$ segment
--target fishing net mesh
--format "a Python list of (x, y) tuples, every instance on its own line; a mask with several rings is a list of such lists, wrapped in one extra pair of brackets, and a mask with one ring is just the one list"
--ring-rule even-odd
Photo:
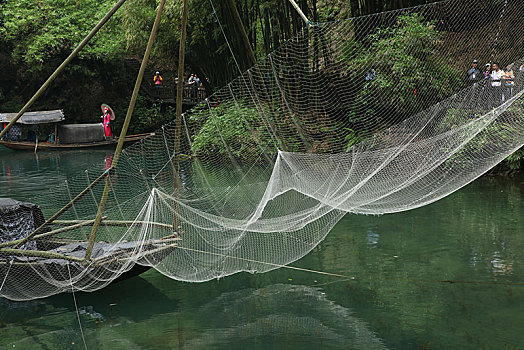
[[(182, 116), (179, 149), (175, 151), (176, 121), (164, 126), (152, 136), (124, 150), (107, 183), (110, 191), (96, 239), (94, 258), (88, 262), (35, 258), (0, 255), (0, 280), (4, 280), (0, 294), (12, 299), (32, 299), (74, 289), (89, 291), (100, 289), (136, 264), (151, 266), (175, 280), (201, 282), (243, 271), (264, 272), (296, 261), (317, 246), (344, 214), (385, 214), (413, 209), (438, 200), (476, 179), (524, 144), (522, 51), (524, 38), (520, 34), (521, 1), (474, 1), (449, 1), (330, 23), (313, 23), (250, 69)], [(96, 214), (104, 186), (104, 180), (89, 190), (60, 220), (86, 225), (52, 236), (54, 240), (67, 239), (81, 251), (91, 231), (90, 221)], [(47, 217), (69, 201), (107, 169), (100, 163), (35, 199)], [(486, 78), (482, 73), (484, 63), (496, 61), (510, 66), (504, 76), (497, 70)], [(479, 60), (479, 72), (464, 78), (473, 58)]]

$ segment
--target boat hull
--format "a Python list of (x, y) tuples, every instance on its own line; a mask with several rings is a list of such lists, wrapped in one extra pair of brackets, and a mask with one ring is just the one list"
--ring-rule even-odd
[[(38, 143), (26, 141), (10, 141), (0, 140), (0, 145), (13, 150), (26, 151), (49, 151), (72, 150), (114, 147), (118, 143), (118, 139), (113, 139), (96, 142), (72, 144), (58, 144), (46, 142), (38, 142)], [(130, 144), (155, 134), (151, 133), (145, 133), (147, 134), (130, 135), (125, 137), (124, 144)]]

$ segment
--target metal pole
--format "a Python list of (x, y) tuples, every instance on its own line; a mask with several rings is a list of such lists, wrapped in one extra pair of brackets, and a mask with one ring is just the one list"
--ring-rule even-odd
[(179, 53), (178, 80), (177, 88), (176, 111), (176, 124), (175, 131), (173, 168), (174, 172), (174, 193), (175, 199), (174, 206), (173, 229), (178, 232), (179, 230), (179, 223), (178, 216), (179, 210), (178, 197), (180, 189), (180, 165), (179, 167), (180, 159), (180, 145), (181, 129), (182, 107), (183, 80), (184, 70), (185, 47), (187, 22), (188, 4), (188, 0), (184, 0), (183, 7)]
[[(125, 137), (129, 126), (140, 87), (150, 54), (156, 33), (159, 25), (162, 12), (165, 4), (165, 0), (162, 0), (159, 6), (154, 23), (139, 71), (126, 116), (112, 162), (112, 168), (116, 168), (123, 146)], [(111, 184), (110, 183), (110, 177), (109, 174), (106, 178), (104, 190), (100, 201), (96, 217), (92, 229), (85, 257), (86, 259), (90, 259), (91, 254), (98, 229), (102, 218), (102, 214), (106, 203)]]
[(15, 117), (0, 133), (0, 140), (5, 134), (31, 106), (43, 93), (48, 87), (51, 83), (63, 70), (78, 53), (89, 41), (98, 31), (125, 2), (127, 0), (119, 0), (114, 6), (100, 21), (83, 40), (63, 62), (52, 74), (27, 103), (23, 107), (18, 113)]

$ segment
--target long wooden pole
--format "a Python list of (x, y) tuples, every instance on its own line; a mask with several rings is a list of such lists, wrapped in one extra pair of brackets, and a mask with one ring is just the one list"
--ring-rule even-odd
[(22, 108), (15, 117), (0, 133), (0, 140), (7, 132), (18, 120), (44, 92), (52, 82), (64, 69), (70, 62), (78, 53), (90, 40), (98, 31), (112, 16), (125, 2), (127, 0), (119, 0), (113, 7), (100, 21), (83, 40), (63, 62), (51, 75), (47, 80), (32, 97)]
[[(152, 28), (146, 50), (140, 67), (126, 116), (112, 162), (112, 168), (116, 168), (123, 147), (124, 141), (130, 122), (140, 87), (150, 54), (156, 33), (159, 25), (162, 12), (165, 4), (165, 0), (162, 0), (158, 8), (154, 24)], [(92, 229), (85, 257), (86, 259), (90, 259), (94, 243), (101, 219), (111, 185), (111, 178), (108, 174), (106, 178), (104, 190), (100, 201), (96, 217)]]
[(299, 6), (295, 1), (296, 0), (289, 0), (291, 4), (295, 9), (300, 16), (304, 21), (307, 26), (309, 26), (311, 23), (303, 12)]
[(250, 43), (241, 18), (239, 14), (236, 6), (232, 0), (227, 0), (227, 4), (230, 9), (232, 15), (235, 22), (237, 26), (240, 31), (241, 37), (246, 50), (247, 50), (249, 61), (250, 59), (250, 66), (254, 66), (256, 63), (256, 57), (254, 53), (253, 49)]
[[(69, 226), (54, 230), (40, 234), (34, 236), (32, 240), (36, 241), (37, 240), (65, 232), (71, 231), (76, 229), (80, 227), (89, 226), (94, 223), (94, 219), (92, 219)], [(19, 239), (10, 242), (4, 243), (0, 243), (0, 248), (11, 245), (16, 244), (16, 246), (12, 247), (12, 249), (16, 249), (20, 244), (23, 244), (23, 239)]]
[(13, 249), (16, 248), (28, 241), (32, 239), (36, 235), (45, 227), (50, 224), (66, 211), (76, 202), (80, 199), (92, 188), (97, 184), (105, 177), (109, 174), (113, 167), (110, 167), (96, 179), (74, 198), (57, 212), (53, 216), (46, 220), (43, 224), (38, 227), (26, 237), (20, 241), (16, 241), (8, 242), (1, 244), (0, 243), (0, 247), (14, 245)]
[(173, 228), (176, 232), (180, 231), (179, 217), (179, 206), (178, 199), (180, 188), (180, 146), (181, 130), (182, 108), (183, 81), (184, 71), (185, 47), (187, 22), (188, 4), (188, 0), (184, 0), (183, 6), (179, 52), (178, 78), (176, 107), (176, 123), (175, 130), (173, 167), (174, 173), (174, 193), (175, 199), (174, 203), (173, 224)]
[(76, 262), (85, 262), (84, 258), (80, 258), (63, 254), (45, 251), (34, 250), (16, 249), (0, 249), (0, 255), (9, 255), (29, 257), (38, 257), (52, 259), (61, 259)]

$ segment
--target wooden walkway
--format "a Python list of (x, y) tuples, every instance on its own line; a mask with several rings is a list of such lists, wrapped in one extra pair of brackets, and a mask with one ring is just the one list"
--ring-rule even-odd
[[(141, 91), (151, 99), (157, 101), (161, 101), (169, 103), (176, 103), (176, 84), (168, 84), (156, 85), (150, 84), (148, 87), (144, 82), (141, 87)], [(183, 88), (183, 92), (182, 103), (185, 105), (194, 105), (203, 100), (207, 97), (206, 91), (202, 86), (196, 89), (188, 85), (184, 84)]]
[[(145, 72), (144, 78), (140, 90), (141, 94), (152, 100), (175, 104), (176, 102), (176, 91), (177, 85), (174, 81), (168, 82), (165, 78), (162, 85), (155, 85), (153, 82), (153, 77), (156, 73), (148, 68)], [(188, 107), (196, 104), (203, 100), (207, 97), (206, 91), (202, 86), (197, 89), (184, 83), (183, 90), (183, 98), (182, 102), (184, 106)], [(125, 60), (126, 64), (133, 72), (133, 74), (138, 72), (141, 63), (138, 60), (129, 58)]]

